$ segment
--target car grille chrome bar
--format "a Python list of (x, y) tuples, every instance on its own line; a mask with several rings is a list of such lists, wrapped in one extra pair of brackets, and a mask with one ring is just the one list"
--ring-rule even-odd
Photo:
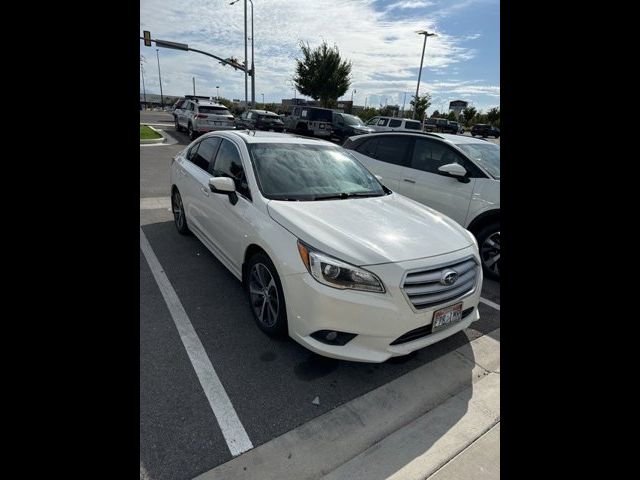
[[(402, 289), (413, 306), (417, 309), (421, 309), (444, 303), (465, 295), (475, 289), (479, 273), (479, 265), (473, 257), (458, 262), (434, 268), (409, 272), (405, 278)], [(446, 281), (447, 274), (455, 271), (455, 280), (451, 282), (451, 274)]]

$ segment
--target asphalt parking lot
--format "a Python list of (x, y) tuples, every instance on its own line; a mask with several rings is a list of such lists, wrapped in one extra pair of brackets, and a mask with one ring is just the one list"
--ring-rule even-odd
[[(443, 341), (407, 356), (379, 364), (369, 364), (340, 361), (317, 356), (290, 340), (274, 340), (264, 335), (255, 325), (246, 296), (239, 282), (194, 236), (180, 236), (174, 227), (169, 205), (169, 170), (171, 158), (190, 142), (185, 133), (175, 132), (170, 114), (162, 112), (141, 112), (141, 122), (156, 124), (177, 141), (173, 145), (140, 146), (140, 209), (141, 243), (140, 266), (140, 460), (141, 478), (159, 479), (190, 479), (233, 459), (228, 441), (220, 426), (194, 367), (193, 361), (176, 326), (175, 305), (170, 308), (149, 257), (151, 251), (173, 290), (253, 447), (259, 446), (445, 355), (477, 338), (491, 334), (500, 328), (500, 283), (485, 279), (482, 292), (483, 303), (479, 306), (481, 319), (469, 328)], [(318, 396), (320, 405), (312, 403)]]

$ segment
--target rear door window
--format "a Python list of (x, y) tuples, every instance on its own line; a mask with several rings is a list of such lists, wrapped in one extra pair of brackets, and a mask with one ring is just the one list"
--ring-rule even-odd
[(401, 126), (402, 124), (402, 120), (396, 119), (391, 119), (389, 123), (389, 127), (396, 128)]
[(405, 120), (405, 127), (406, 129), (421, 130), (421, 126), (420, 122), (415, 121), (411, 121), (407, 120), (406, 122)]
[(376, 148), (373, 158), (387, 163), (404, 166), (407, 166), (407, 155), (413, 138), (409, 136), (379, 136)]

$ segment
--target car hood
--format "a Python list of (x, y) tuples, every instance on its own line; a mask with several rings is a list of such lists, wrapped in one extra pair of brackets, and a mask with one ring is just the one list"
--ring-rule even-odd
[(359, 132), (363, 132), (370, 133), (375, 132), (375, 129), (371, 127), (365, 126), (349, 126), (354, 130)]
[(451, 219), (425, 206), (398, 194), (392, 194), (379, 197), (351, 198), (343, 200), (305, 201), (298, 202), (270, 200), (268, 204), (269, 215), (278, 223), (307, 244), (326, 253), (358, 266), (398, 262), (440, 255), (466, 248), (473, 244), (471, 235)]

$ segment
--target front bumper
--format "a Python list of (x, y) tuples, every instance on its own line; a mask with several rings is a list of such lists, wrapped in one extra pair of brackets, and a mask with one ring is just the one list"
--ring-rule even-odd
[[(446, 338), (466, 328), (473, 322), (479, 319), (478, 306), (482, 284), (482, 273), (480, 267), (474, 290), (463, 296), (419, 311), (413, 307), (400, 288), (405, 272), (419, 268), (425, 268), (450, 263), (473, 254), (480, 264), (473, 246), (461, 251), (436, 257), (388, 264), (363, 267), (377, 275), (385, 283), (386, 292), (382, 294), (331, 288), (318, 282), (307, 273), (289, 275), (281, 278), (287, 303), (287, 313), (290, 336), (305, 347), (319, 354), (339, 359), (366, 362), (382, 362), (391, 357), (405, 355)], [(463, 301), (463, 310), (474, 308), (462, 321), (448, 328), (405, 343), (390, 344), (408, 332), (431, 324), (434, 312)], [(319, 330), (327, 330), (357, 334), (354, 338), (343, 346), (326, 344), (310, 336)]]

